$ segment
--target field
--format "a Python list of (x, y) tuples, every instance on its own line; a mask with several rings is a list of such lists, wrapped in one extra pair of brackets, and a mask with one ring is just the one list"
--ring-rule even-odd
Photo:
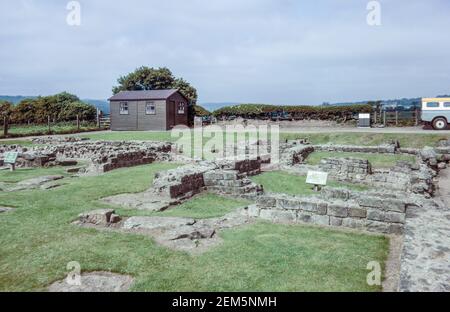
[[(69, 122), (65, 123), (61, 123), (51, 124), (50, 133), (47, 124), (33, 125), (10, 125), (8, 132), (8, 137), (19, 137), (32, 136), (54, 134), (69, 134), (78, 132), (82, 132), (98, 130), (98, 128), (95, 123), (90, 123), (84, 122), (80, 123), (80, 129), (78, 130), (75, 122)], [(4, 138), (3, 130), (0, 134), (0, 138)]]
[[(413, 134), (399, 133), (395, 134), (383, 133), (357, 133), (337, 132), (332, 133), (280, 133), (280, 141), (284, 140), (303, 139), (307, 138), (313, 144), (332, 144), (355, 145), (360, 145), (367, 146), (385, 144), (393, 140), (398, 140), (402, 147), (410, 147), (421, 148), (427, 146), (435, 146), (440, 140), (450, 138), (450, 135), (437, 133), (429, 134)], [(110, 132), (83, 134), (80, 136), (96, 140), (138, 140), (161, 141), (176, 141), (176, 138), (172, 138), (170, 132), (160, 131), (162, 132), (132, 131), (125, 131), (121, 132)]]
[[(149, 165), (117, 170), (103, 175), (90, 177), (66, 178), (63, 186), (50, 190), (32, 190), (16, 192), (0, 192), (0, 205), (14, 207), (17, 211), (0, 214), (0, 291), (29, 291), (44, 290), (53, 281), (65, 278), (67, 273), (66, 266), (69, 261), (78, 261), (83, 271), (103, 270), (132, 275), (135, 279), (132, 290), (137, 291), (340, 291), (380, 291), (380, 286), (368, 286), (366, 282), (366, 263), (375, 260), (383, 264), (387, 257), (388, 241), (385, 237), (323, 228), (297, 225), (288, 226), (261, 222), (220, 232), (224, 243), (203, 254), (194, 256), (162, 247), (146, 236), (83, 228), (71, 224), (79, 213), (109, 206), (98, 201), (101, 197), (128, 192), (139, 192), (148, 188), (155, 172), (172, 168), (177, 165), (156, 163)], [(218, 216), (246, 204), (242, 201), (205, 194), (194, 198), (182, 205), (166, 211), (165, 215), (189, 216), (198, 218)], [(0, 170), (0, 181), (9, 184), (37, 175), (61, 173), (60, 167), (50, 169), (20, 170), (13, 173)], [(121, 215), (138, 215), (139, 211), (119, 209)]]

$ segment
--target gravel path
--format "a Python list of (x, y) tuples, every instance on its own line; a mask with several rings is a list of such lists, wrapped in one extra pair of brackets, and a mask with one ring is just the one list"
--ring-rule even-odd
[(450, 292), (450, 184), (450, 168), (440, 172), (440, 182), (439, 199), (445, 203), (439, 207), (437, 205), (423, 208), (409, 208), (407, 213), (404, 243), (401, 260), (400, 281), (399, 291), (427, 291)]

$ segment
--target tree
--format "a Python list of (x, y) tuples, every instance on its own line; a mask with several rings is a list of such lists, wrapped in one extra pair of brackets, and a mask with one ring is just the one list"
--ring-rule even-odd
[(12, 103), (5, 101), (1, 101), (0, 104), (0, 113), (1, 121), (3, 124), (3, 128), (4, 128), (3, 132), (4, 136), (7, 136), (8, 132), (8, 129), (9, 119), (13, 109), (13, 107)]
[(32, 99), (24, 99), (16, 106), (15, 107), (12, 114), (12, 118), (13, 122), (19, 124), (30, 123), (34, 123), (36, 119), (36, 115), (35, 101)]
[(12, 118), (15, 123), (47, 123), (49, 115), (53, 121), (74, 121), (78, 115), (81, 120), (94, 120), (96, 115), (96, 110), (94, 106), (80, 101), (78, 97), (72, 94), (65, 92), (63, 92), (58, 94), (50, 96), (40, 97), (33, 99), (26, 99), (20, 102), (13, 110)]
[(112, 92), (116, 94), (121, 91), (145, 90), (149, 90), (172, 89), (172, 88), (179, 89), (192, 103), (196, 103), (197, 99), (197, 90), (182, 78), (175, 78), (170, 70), (165, 67), (155, 69), (144, 66), (138, 68), (133, 72), (130, 73), (125, 76), (121, 76), (117, 81), (119, 85), (113, 87)]
[(0, 116), (3, 122), (4, 117), (9, 117), (11, 114), (13, 110), (13, 104), (7, 101), (0, 101)]
[(63, 106), (63, 107), (59, 114), (59, 121), (66, 121), (75, 120), (78, 114), (79, 120), (91, 120), (95, 119), (96, 115), (96, 111), (95, 107), (89, 104), (79, 101), (74, 101), (76, 102), (69, 103)]

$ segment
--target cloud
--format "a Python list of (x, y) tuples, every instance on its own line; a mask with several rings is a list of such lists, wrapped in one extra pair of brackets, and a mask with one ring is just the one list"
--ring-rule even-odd
[(314, 1), (274, 0), (155, 1), (133, 0), (125, 1), (81, 0), (81, 27), (71, 27), (66, 24), (66, 1), (3, 0), (0, 5), (4, 18), (0, 20), (0, 94), (48, 94), (66, 90), (82, 97), (107, 98), (118, 77), (142, 65), (158, 67), (167, 66), (177, 75), (185, 78), (197, 87), (201, 101), (240, 101), (291, 104), (318, 104), (324, 101), (342, 101), (435, 95), (449, 92), (450, 62), (448, 55), (450, 44), (446, 39), (450, 21), (447, 17), (450, 6), (447, 0), (422, 1), (418, 0), (405, 1), (381, 0), (383, 26), (371, 27), (366, 24), (366, 1), (356, 0), (343, 1), (323, 0)]

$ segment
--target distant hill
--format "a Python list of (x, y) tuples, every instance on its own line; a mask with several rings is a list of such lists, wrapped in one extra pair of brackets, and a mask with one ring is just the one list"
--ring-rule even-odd
[(6, 101), (10, 102), (14, 104), (18, 104), (20, 102), (25, 99), (33, 99), (37, 97), (38, 96), (12, 96), (0, 95), (0, 100)]
[(82, 99), (82, 101), (90, 104), (101, 110), (105, 115), (109, 115), (110, 111), (110, 109), (109, 102), (105, 100), (86, 99), (85, 99)]
[[(109, 102), (105, 100), (85, 99), (81, 99), (82, 101), (90, 104), (101, 110), (104, 114), (108, 115), (110, 110), (109, 109)], [(36, 96), (24, 96), (18, 95), (20, 96), (14, 96), (0, 95), (0, 101), (2, 100), (12, 102), (10, 103), (16, 104), (20, 103), (22, 100), (27, 99), (33, 99), (38, 97)]]

